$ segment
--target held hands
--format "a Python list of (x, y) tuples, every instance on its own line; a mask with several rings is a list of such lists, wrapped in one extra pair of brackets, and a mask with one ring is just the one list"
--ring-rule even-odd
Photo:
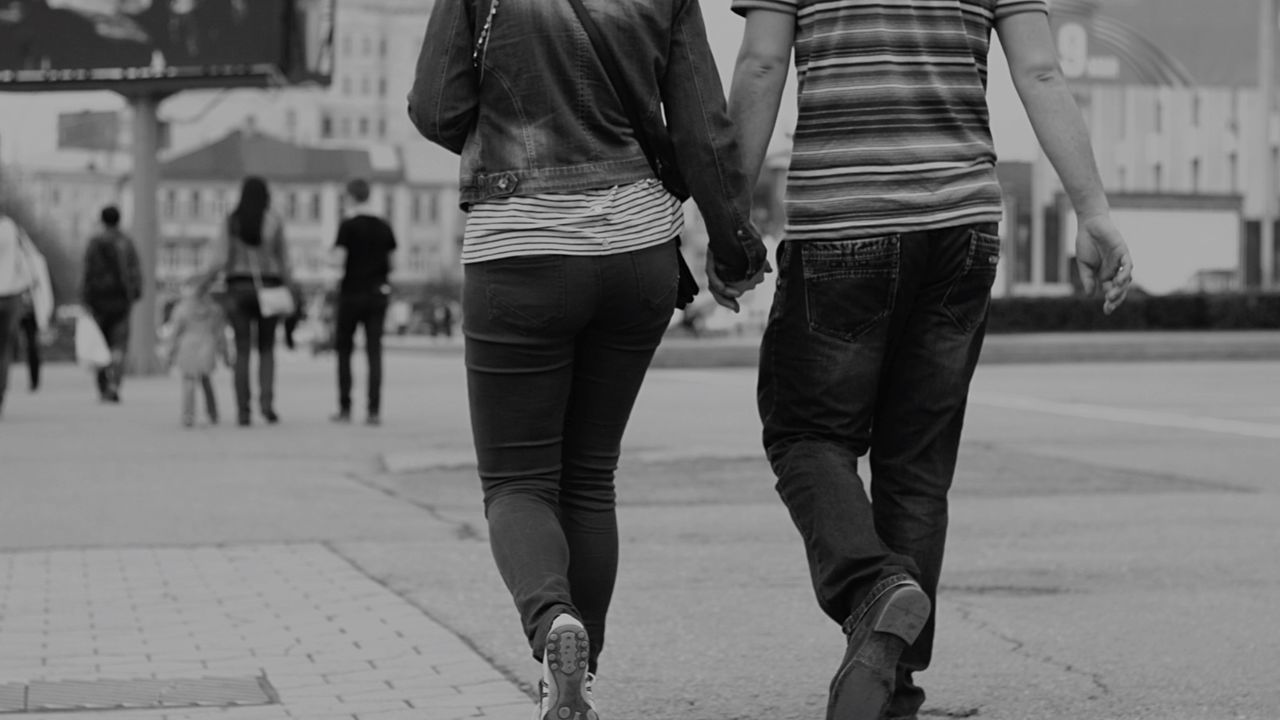
[(1076, 244), (1076, 260), (1085, 292), (1092, 296), (1101, 286), (1104, 296), (1103, 312), (1109, 316), (1124, 302), (1132, 279), (1133, 263), (1125, 240), (1108, 215), (1097, 215), (1088, 218), (1080, 217)]
[(760, 285), (764, 280), (766, 274), (772, 272), (772, 265), (766, 260), (763, 268), (753, 277), (737, 282), (726, 282), (720, 279), (713, 254), (708, 250), (706, 262), (706, 272), (709, 288), (717, 304), (737, 314), (740, 310), (739, 297)]

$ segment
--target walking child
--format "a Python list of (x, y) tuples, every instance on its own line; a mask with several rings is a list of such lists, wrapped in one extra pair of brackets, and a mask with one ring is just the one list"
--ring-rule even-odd
[(226, 320), (221, 308), (203, 285), (189, 285), (183, 288), (183, 297), (173, 314), (173, 332), (169, 360), (170, 366), (176, 365), (182, 377), (182, 422), (185, 427), (194, 426), (197, 385), (201, 388), (205, 398), (207, 414), (211, 424), (218, 424), (216, 395), (210, 378), (220, 356), (229, 366), (233, 365), (225, 335)]

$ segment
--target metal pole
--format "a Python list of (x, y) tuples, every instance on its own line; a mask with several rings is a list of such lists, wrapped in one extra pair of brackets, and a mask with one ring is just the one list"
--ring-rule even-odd
[(132, 116), (133, 211), (130, 227), (139, 254), (142, 271), (143, 289), (142, 299), (134, 306), (132, 317), (128, 367), (132, 373), (140, 375), (153, 375), (161, 373), (161, 365), (157, 352), (157, 328), (159, 317), (157, 312), (156, 279), (159, 238), (157, 199), (159, 179), (159, 146), (158, 107), (164, 95), (144, 92), (129, 97)]
[(1276, 174), (1277, 170), (1272, 147), (1272, 120), (1276, 94), (1275, 61), (1277, 26), (1277, 0), (1260, 0), (1259, 61), (1260, 105), (1259, 115), (1261, 144), (1258, 154), (1264, 169), (1261, 185), (1262, 209), (1260, 228), (1260, 286), (1263, 291), (1273, 289), (1275, 282), (1275, 233), (1277, 182)]

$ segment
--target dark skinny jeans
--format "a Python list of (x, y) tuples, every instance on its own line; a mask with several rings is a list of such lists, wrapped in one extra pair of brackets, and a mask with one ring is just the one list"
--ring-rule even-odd
[(669, 243), (654, 248), (603, 257), (535, 256), (466, 265), (463, 309), (471, 419), (493, 556), (520, 614), (535, 659), (540, 659), (551, 621), (562, 612), (581, 619), (590, 636), (590, 669), (594, 672), (605, 638), (605, 622), (619, 562), (614, 480), (624, 430), (647, 369), (674, 311), (677, 274), (676, 245)]
[[(255, 285), (252, 279), (233, 278), (228, 281), (226, 302), (228, 319), (233, 331), (235, 348), (234, 381), (236, 405), (239, 418), (248, 419), (251, 414), (250, 355), (255, 345), (258, 352), (259, 406), (264, 416), (274, 412), (274, 391), (275, 369), (274, 354), (278, 317), (264, 318), (261, 313)], [(282, 284), (279, 279), (263, 278), (263, 285), (276, 288)]]

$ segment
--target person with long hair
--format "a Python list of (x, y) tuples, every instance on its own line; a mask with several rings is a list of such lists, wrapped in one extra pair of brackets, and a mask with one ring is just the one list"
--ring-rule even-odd
[[(737, 145), (697, 0), (584, 0), (584, 15), (604, 38), (610, 56), (598, 54), (572, 4), (500, 0), (437, 0), (430, 18), (409, 103), (410, 117), (425, 138), (461, 155), (461, 202), (469, 214), (463, 238), (463, 324), (471, 420), (493, 556), (517, 607), (533, 657), (543, 665), (538, 709), (539, 720), (597, 720), (592, 691), (618, 566), (618, 534), (614, 484), (623, 433), (650, 361), (673, 316), (681, 284), (677, 239), (683, 228), (682, 202), (660, 180), (638, 137), (671, 139), (681, 175), (703, 214), (721, 278), (749, 284), (764, 275), (767, 251), (750, 220), (751, 187), (740, 167)], [(626, 97), (644, 98), (643, 127), (632, 127)]]
[(250, 354), (255, 346), (258, 353), (258, 404), (263, 419), (271, 425), (280, 421), (274, 403), (275, 364), (274, 351), (279, 318), (264, 316), (258, 300), (258, 288), (292, 286), (292, 277), (282, 218), (270, 208), (271, 196), (266, 181), (253, 175), (243, 181), (237, 206), (228, 217), (211, 254), (212, 264), (202, 281), (208, 284), (219, 272), (225, 276), (228, 319), (233, 330), (235, 347), (234, 380), (238, 424), (245, 427), (251, 424)]

